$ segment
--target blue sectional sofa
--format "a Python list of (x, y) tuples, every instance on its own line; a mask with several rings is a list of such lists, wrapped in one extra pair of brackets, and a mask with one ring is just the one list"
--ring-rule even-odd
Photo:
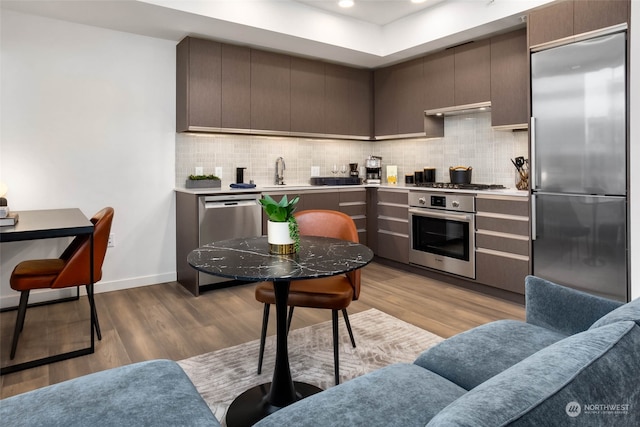
[(85, 427), (90, 426), (221, 426), (218, 422), (183, 370), (174, 361), (164, 360), (153, 360), (129, 365), (99, 372), (0, 400), (0, 425), (7, 426)]
[(625, 304), (589, 295), (529, 275), (526, 280), (526, 322), (503, 320), (483, 325), (450, 338), (427, 350), (412, 364), (395, 364), (354, 379), (298, 402), (275, 413), (259, 422), (255, 427), (312, 426), (365, 426), (370, 427), (479, 426), (640, 426), (640, 298)]
[[(526, 280), (526, 322), (503, 320), (483, 325), (445, 340), (421, 354), (413, 364), (394, 364), (346, 382), (288, 406), (257, 423), (258, 427), (309, 426), (364, 426), (369, 427), (458, 426), (640, 426), (640, 299), (624, 304), (589, 295), (530, 276)], [(175, 362), (155, 360), (103, 371), (5, 399), (0, 400), (0, 421), (1, 425), (50, 426), (220, 426), (187, 376)]]

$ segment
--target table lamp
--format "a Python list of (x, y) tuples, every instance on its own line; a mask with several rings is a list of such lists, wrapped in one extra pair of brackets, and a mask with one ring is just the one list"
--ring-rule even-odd
[(9, 212), (9, 208), (8, 206), (7, 199), (3, 196), (5, 196), (8, 190), (8, 188), (4, 182), (0, 182), (0, 218), (4, 218), (8, 216)]

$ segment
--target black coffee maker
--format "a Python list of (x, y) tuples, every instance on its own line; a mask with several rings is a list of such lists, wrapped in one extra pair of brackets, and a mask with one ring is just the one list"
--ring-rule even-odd
[(359, 177), (358, 163), (349, 163), (350, 170), (349, 175), (349, 176), (354, 177)]

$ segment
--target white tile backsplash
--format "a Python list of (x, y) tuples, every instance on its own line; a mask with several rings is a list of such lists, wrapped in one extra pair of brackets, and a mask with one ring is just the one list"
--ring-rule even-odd
[(175, 174), (177, 187), (184, 187), (188, 175), (193, 174), (196, 166), (202, 166), (205, 174), (214, 174), (216, 167), (222, 167), (223, 188), (236, 181), (235, 167), (246, 167), (245, 182), (252, 180), (258, 185), (273, 185), (275, 178), (275, 160), (282, 155), (286, 163), (285, 184), (308, 184), (312, 166), (320, 166), (320, 176), (332, 176), (331, 168), (334, 163), (339, 166), (357, 162), (362, 167), (369, 154), (382, 156), (383, 176), (387, 176), (384, 165), (398, 165), (398, 180), (403, 180), (405, 174), (428, 167), (436, 167), (436, 181), (449, 182), (448, 167), (461, 165), (473, 167), (472, 179), (474, 183), (501, 184), (507, 187), (515, 187), (515, 169), (509, 159), (519, 156), (527, 157), (528, 137), (527, 132), (496, 131), (491, 128), (491, 116), (488, 112), (445, 117), (445, 137), (433, 139), (426, 138), (377, 141), (361, 141), (242, 135), (204, 134), (176, 134), (176, 159)]

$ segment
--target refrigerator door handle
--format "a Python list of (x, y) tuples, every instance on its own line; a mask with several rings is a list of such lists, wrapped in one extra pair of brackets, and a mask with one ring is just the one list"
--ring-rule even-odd
[(537, 218), (536, 211), (536, 194), (532, 194), (531, 197), (531, 240), (535, 242), (537, 235), (537, 229), (536, 222)]
[(531, 190), (535, 190), (537, 188), (536, 177), (536, 142), (535, 121), (536, 121), (535, 117), (531, 117), (530, 122), (530, 135), (531, 139), (530, 150), (530, 169), (529, 173)]

